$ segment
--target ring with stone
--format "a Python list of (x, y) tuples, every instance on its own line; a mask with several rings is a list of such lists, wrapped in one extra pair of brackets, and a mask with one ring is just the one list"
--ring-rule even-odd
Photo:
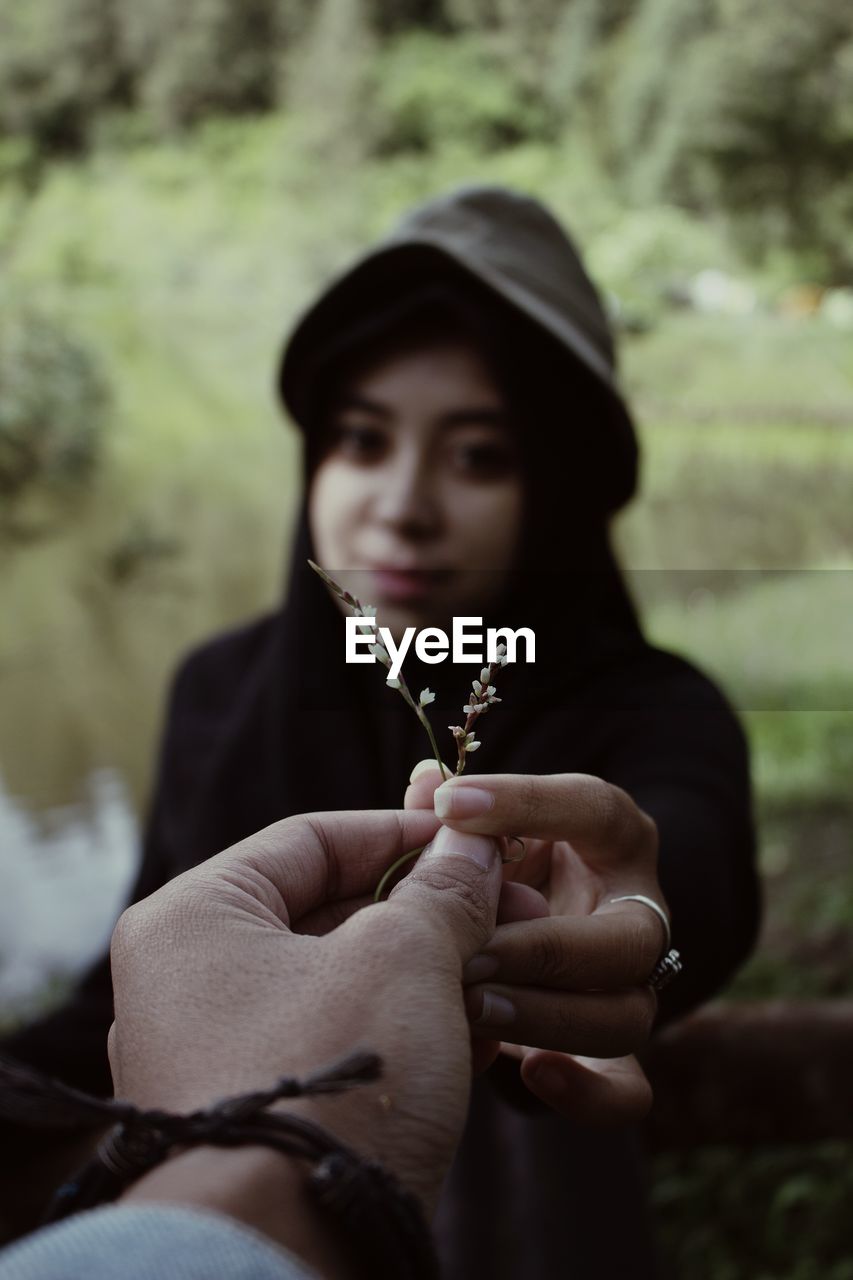
[(648, 984), (654, 991), (659, 992), (668, 986), (683, 970), (683, 966), (679, 952), (675, 949), (670, 948), (654, 968), (648, 980)]

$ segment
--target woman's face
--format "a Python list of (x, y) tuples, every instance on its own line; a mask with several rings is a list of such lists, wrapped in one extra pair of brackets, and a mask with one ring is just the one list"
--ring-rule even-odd
[(421, 347), (371, 363), (346, 382), (331, 404), (327, 421), (328, 441), (309, 493), (309, 521), (319, 564), (344, 580), (356, 596), (377, 607), (377, 621), (397, 635), (407, 626), (441, 625), (453, 615), (481, 616), (498, 597), (515, 562), (521, 534), (523, 491), (518, 454), (504, 400), (477, 350), (459, 341)]

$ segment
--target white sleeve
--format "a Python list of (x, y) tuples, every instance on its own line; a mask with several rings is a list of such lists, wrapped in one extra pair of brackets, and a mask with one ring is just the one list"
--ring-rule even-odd
[(283, 1249), (256, 1232), (216, 1212), (173, 1206), (152, 1205), (136, 1207), (110, 1206), (82, 1212), (62, 1222), (44, 1228), (0, 1250), (0, 1280), (123, 1280), (242, 1280), (318, 1280), (315, 1273)]

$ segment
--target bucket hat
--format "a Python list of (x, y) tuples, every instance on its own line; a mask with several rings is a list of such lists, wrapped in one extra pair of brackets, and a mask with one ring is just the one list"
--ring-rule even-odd
[(333, 337), (389, 291), (404, 291), (410, 281), (441, 272), (443, 264), (468, 275), (555, 340), (588, 371), (607, 394), (600, 429), (610, 435), (605, 449), (613, 464), (614, 489), (608, 496), (608, 508), (615, 511), (631, 496), (636, 485), (637, 445), (632, 419), (618, 385), (613, 335), (599, 294), (588, 275), (573, 242), (551, 213), (536, 199), (502, 186), (477, 184), (464, 186), (425, 202), (407, 213), (388, 235), (337, 277), (298, 320), (284, 350), (279, 371), (279, 391), (290, 416), (304, 429), (308, 424), (311, 387)]

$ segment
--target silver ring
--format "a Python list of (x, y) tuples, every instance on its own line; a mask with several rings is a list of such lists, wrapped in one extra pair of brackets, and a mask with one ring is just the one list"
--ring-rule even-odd
[(683, 965), (678, 951), (674, 949), (669, 949), (654, 968), (648, 980), (648, 985), (657, 992), (661, 991), (671, 983), (683, 970)]
[(665, 932), (665, 940), (661, 957), (665, 957), (671, 946), (671, 929), (669, 919), (664, 909), (652, 899), (644, 895), (634, 894), (611, 899), (610, 902), (636, 901), (651, 909), (657, 916), (663, 924)]

